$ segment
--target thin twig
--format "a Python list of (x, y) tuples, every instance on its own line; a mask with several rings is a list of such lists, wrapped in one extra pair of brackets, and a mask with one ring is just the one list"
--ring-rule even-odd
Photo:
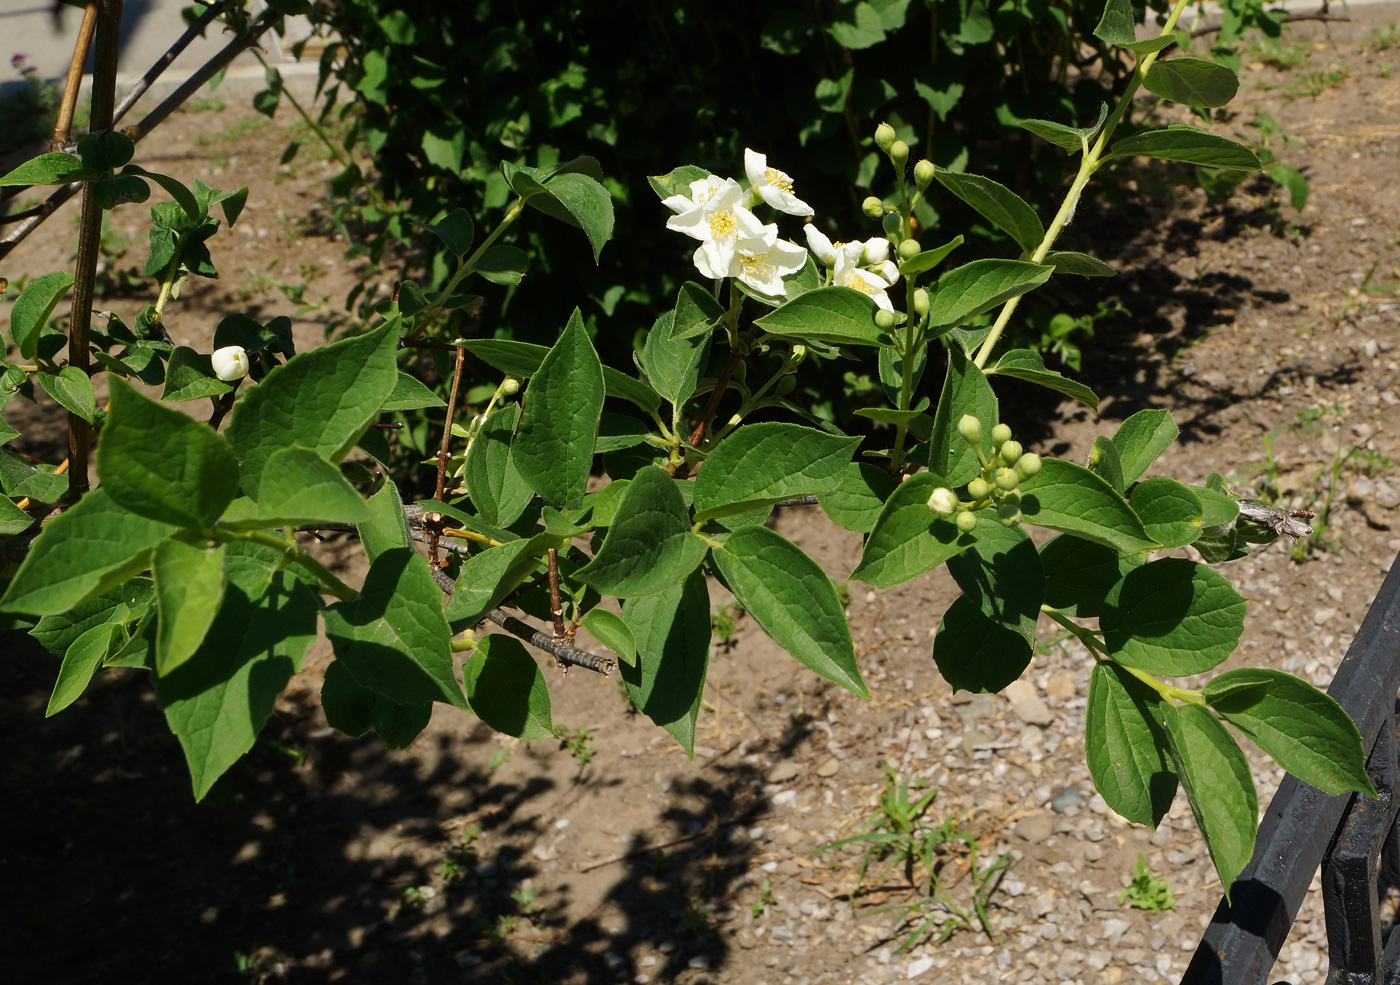
[[(1285, 16), (1279, 19), (1278, 23), (1285, 24), (1311, 21), (1330, 22), (1350, 22), (1351, 18), (1345, 16), (1326, 14), (1325, 5), (1323, 10), (1309, 14), (1294, 14)], [(1191, 35), (1193, 39), (1221, 31), (1224, 25), (1217, 25), (1194, 30)]]
[[(453, 378), (446, 410), (446, 417), (442, 439), (437, 458), (437, 471), (434, 500), (440, 502), (444, 500), (445, 480), (453, 421), (460, 387), (465, 349), (459, 346), (456, 350)], [(428, 543), (430, 564), (436, 568), (443, 566), (438, 554), (438, 544), (442, 529), (442, 520), (439, 514), (436, 519), (428, 522), (429, 538)]]
[(398, 344), (398, 348), (423, 348), (447, 351), (452, 351), (461, 347), (431, 339), (401, 338)]
[(73, 51), (50, 147), (50, 151), (61, 151), (70, 139), (72, 121), (80, 90), (84, 67), (97, 21), (98, 9), (98, 0), (88, 0)]
[(743, 357), (741, 348), (734, 348), (731, 352), (719, 376), (701, 415), (689, 437), (689, 443), (695, 447), (699, 447), (722, 398), (732, 375)]
[(554, 636), (555, 640), (561, 640), (566, 637), (560, 598), (558, 561), (557, 549), (550, 547), (547, 551), (547, 560), (551, 608)]
[(119, 122), (135, 104), (150, 88), (165, 70), (195, 39), (202, 36), (205, 28), (224, 12), (227, 5), (226, 0), (219, 0), (208, 7), (147, 71), (126, 95), (118, 105), (114, 117)]
[(580, 666), (610, 676), (616, 668), (616, 660), (576, 648), (566, 640), (557, 640), (510, 615), (500, 608), (494, 608), (487, 613), (485, 618), (535, 647), (551, 654), (560, 666)]
[(211, 428), (217, 431), (223, 419), (232, 409), (238, 389), (243, 379), (234, 382), (233, 388), (220, 397), (210, 418), (208, 424)]

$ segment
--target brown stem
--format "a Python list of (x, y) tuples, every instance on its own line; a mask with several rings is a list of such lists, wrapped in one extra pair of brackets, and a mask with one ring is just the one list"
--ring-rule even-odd
[(566, 638), (566, 634), (560, 597), (558, 560), (557, 549), (549, 548), (547, 552), (547, 558), (551, 608), (554, 636), (555, 640), (562, 640)]
[(70, 139), (72, 121), (80, 89), (84, 67), (97, 21), (98, 9), (98, 0), (91, 0), (86, 6), (73, 51), (50, 147), (50, 151), (61, 151)]
[[(1297, 14), (1287, 15), (1279, 19), (1279, 23), (1285, 24), (1310, 21), (1333, 22), (1350, 22), (1351, 17), (1327, 14), (1327, 4), (1324, 4), (1321, 10), (1310, 14)], [(1223, 30), (1223, 25), (1202, 28), (1192, 32), (1191, 38), (1202, 37)]]
[(742, 345), (732, 350), (718, 378), (705, 407), (690, 436), (689, 443), (697, 448), (704, 439), (705, 433), (716, 411), (731, 378), (752, 342), (758, 326), (752, 326), (749, 331)]
[(561, 667), (580, 666), (610, 676), (616, 668), (616, 660), (576, 648), (569, 641), (550, 637), (498, 608), (494, 608), (486, 614), (486, 619), (498, 625), (535, 647), (551, 654)]
[(241, 378), (234, 383), (233, 389), (222, 395), (216, 405), (213, 413), (207, 423), (213, 429), (217, 431), (223, 419), (233, 407), (238, 389), (242, 382)]
[[(465, 348), (456, 347), (456, 355), (442, 439), (437, 458), (438, 460), (434, 501), (443, 502), (452, 426), (461, 382)], [(442, 567), (438, 554), (438, 543), (442, 528), (441, 518), (428, 524), (429, 538), (428, 544), (430, 561), (434, 567)]]

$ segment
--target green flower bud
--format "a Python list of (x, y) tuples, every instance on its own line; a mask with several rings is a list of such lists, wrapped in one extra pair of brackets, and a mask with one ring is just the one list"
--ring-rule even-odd
[(1017, 506), (1011, 505), (1000, 507), (998, 511), (998, 520), (1003, 526), (1010, 527), (1015, 526), (1020, 523), (1023, 515)]
[(925, 159), (917, 162), (914, 168), (914, 175), (917, 189), (923, 191), (933, 179), (935, 175), (935, 169), (933, 163)]
[(898, 245), (897, 250), (897, 254), (901, 260), (909, 260), (918, 255), (921, 251), (921, 247), (917, 240), (911, 238), (905, 240)]
[(1001, 493), (1000, 501), (1001, 505), (1019, 506), (1021, 499), (1021, 493), (1017, 490)]
[(972, 500), (978, 501), (986, 499), (991, 494), (991, 486), (985, 478), (978, 477), (971, 480), (968, 484), (968, 494)]
[(878, 309), (874, 316), (874, 321), (877, 327), (883, 330), (888, 330), (892, 329), (897, 325), (898, 321), (897, 317), (893, 311), (882, 309)]
[(975, 443), (980, 440), (981, 432), (981, 424), (978, 418), (970, 414), (963, 414), (958, 423), (958, 432), (970, 443)]
[(902, 171), (907, 164), (909, 153), (909, 147), (903, 140), (895, 140), (889, 147), (887, 151), (891, 161), (896, 168)]
[(991, 436), (994, 447), (999, 447), (1011, 439), (1012, 433), (1008, 425), (1002, 424), (998, 424), (992, 429)]
[(1041, 459), (1039, 455), (1028, 452), (1021, 456), (1015, 467), (1017, 474), (1022, 478), (1029, 478), (1037, 474), (1041, 469)]
[(1019, 483), (1019, 477), (1014, 469), (1006, 468), (998, 468), (995, 473), (995, 483), (998, 489), (1004, 492), (1009, 492), (1015, 490)]
[(871, 218), (880, 218), (884, 213), (884, 204), (881, 199), (874, 196), (869, 196), (862, 202), (862, 209), (865, 215)]
[(511, 396), (518, 392), (520, 388), (520, 381), (512, 377), (507, 377), (498, 388), (498, 392), (503, 396)]
[(956, 511), (958, 504), (957, 496), (949, 489), (945, 487), (938, 487), (932, 493), (928, 502), (929, 508), (940, 515), (947, 516), (951, 515)]
[(807, 347), (801, 344), (793, 345), (791, 352), (786, 361), (789, 368), (795, 368), (801, 364), (805, 359), (808, 353)]
[(1023, 448), (1020, 442), (1013, 440), (1008, 440), (1001, 445), (999, 453), (1003, 461), (1008, 465), (1014, 465), (1022, 456)]
[(921, 317), (926, 316), (929, 309), (929, 295), (926, 289), (920, 288), (914, 292), (914, 311)]
[(975, 529), (977, 525), (977, 518), (971, 511), (964, 511), (957, 514), (955, 522), (959, 530), (964, 533), (972, 533)]
[(892, 241), (897, 242), (902, 238), (903, 232), (903, 217), (897, 212), (891, 212), (885, 214), (882, 221), (882, 227), (887, 237)]
[(881, 150), (888, 153), (896, 137), (896, 133), (893, 127), (886, 123), (881, 123), (876, 128), (874, 134), (875, 143), (879, 146)]
[(794, 376), (783, 376), (774, 387), (774, 394), (779, 397), (784, 397), (791, 393), (796, 387), (796, 380)]

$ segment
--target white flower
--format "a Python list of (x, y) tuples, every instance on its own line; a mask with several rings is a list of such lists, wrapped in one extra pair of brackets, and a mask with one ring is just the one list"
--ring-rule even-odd
[(957, 497), (950, 489), (943, 487), (938, 487), (932, 493), (928, 502), (929, 508), (938, 514), (946, 516), (954, 513), (958, 505)]
[(703, 275), (714, 280), (728, 276), (737, 252), (744, 251), (753, 254), (765, 253), (771, 246), (763, 225), (743, 204), (743, 191), (737, 181), (710, 176), (690, 183), (690, 197), (679, 195), (669, 197), (662, 202), (676, 214), (668, 221), (667, 227), (701, 241), (701, 245), (694, 255), (694, 262)]
[(249, 371), (249, 360), (244, 348), (239, 345), (222, 347), (213, 353), (211, 359), (213, 371), (220, 380), (229, 382), (243, 378)]
[[(893, 311), (893, 306), (886, 292), (894, 281), (880, 273), (876, 273), (857, 266), (864, 246), (860, 243), (848, 244), (836, 251), (835, 264), (832, 281), (834, 285), (852, 288), (871, 297), (880, 308)], [(897, 280), (898, 274), (896, 269), (892, 275)]]
[(804, 226), (804, 230), (810, 249), (819, 262), (827, 266), (833, 265), (835, 261), (836, 247), (814, 224), (809, 223)]
[(789, 175), (767, 165), (766, 156), (746, 148), (744, 154), (745, 170), (752, 189), (763, 201), (775, 209), (791, 215), (804, 217), (813, 215), (812, 208), (793, 194), (793, 184)]
[(864, 242), (862, 261), (866, 266), (872, 266), (888, 262), (890, 245), (889, 240), (883, 237), (876, 237)]
[(801, 270), (806, 263), (807, 251), (793, 243), (776, 238), (776, 224), (772, 224), (764, 228), (771, 239), (767, 249), (760, 251), (737, 253), (728, 275), (736, 277), (747, 286), (770, 296), (783, 297), (786, 291), (782, 278)]

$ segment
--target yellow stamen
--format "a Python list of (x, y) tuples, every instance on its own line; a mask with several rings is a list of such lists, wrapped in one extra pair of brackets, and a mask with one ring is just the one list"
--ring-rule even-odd
[(789, 176), (785, 173), (773, 168), (769, 167), (765, 169), (765, 179), (767, 183), (782, 192), (790, 194), (793, 192), (793, 185)]
[(711, 213), (709, 220), (712, 235), (717, 238), (735, 235), (736, 229), (736, 224), (733, 213), (727, 210)]

